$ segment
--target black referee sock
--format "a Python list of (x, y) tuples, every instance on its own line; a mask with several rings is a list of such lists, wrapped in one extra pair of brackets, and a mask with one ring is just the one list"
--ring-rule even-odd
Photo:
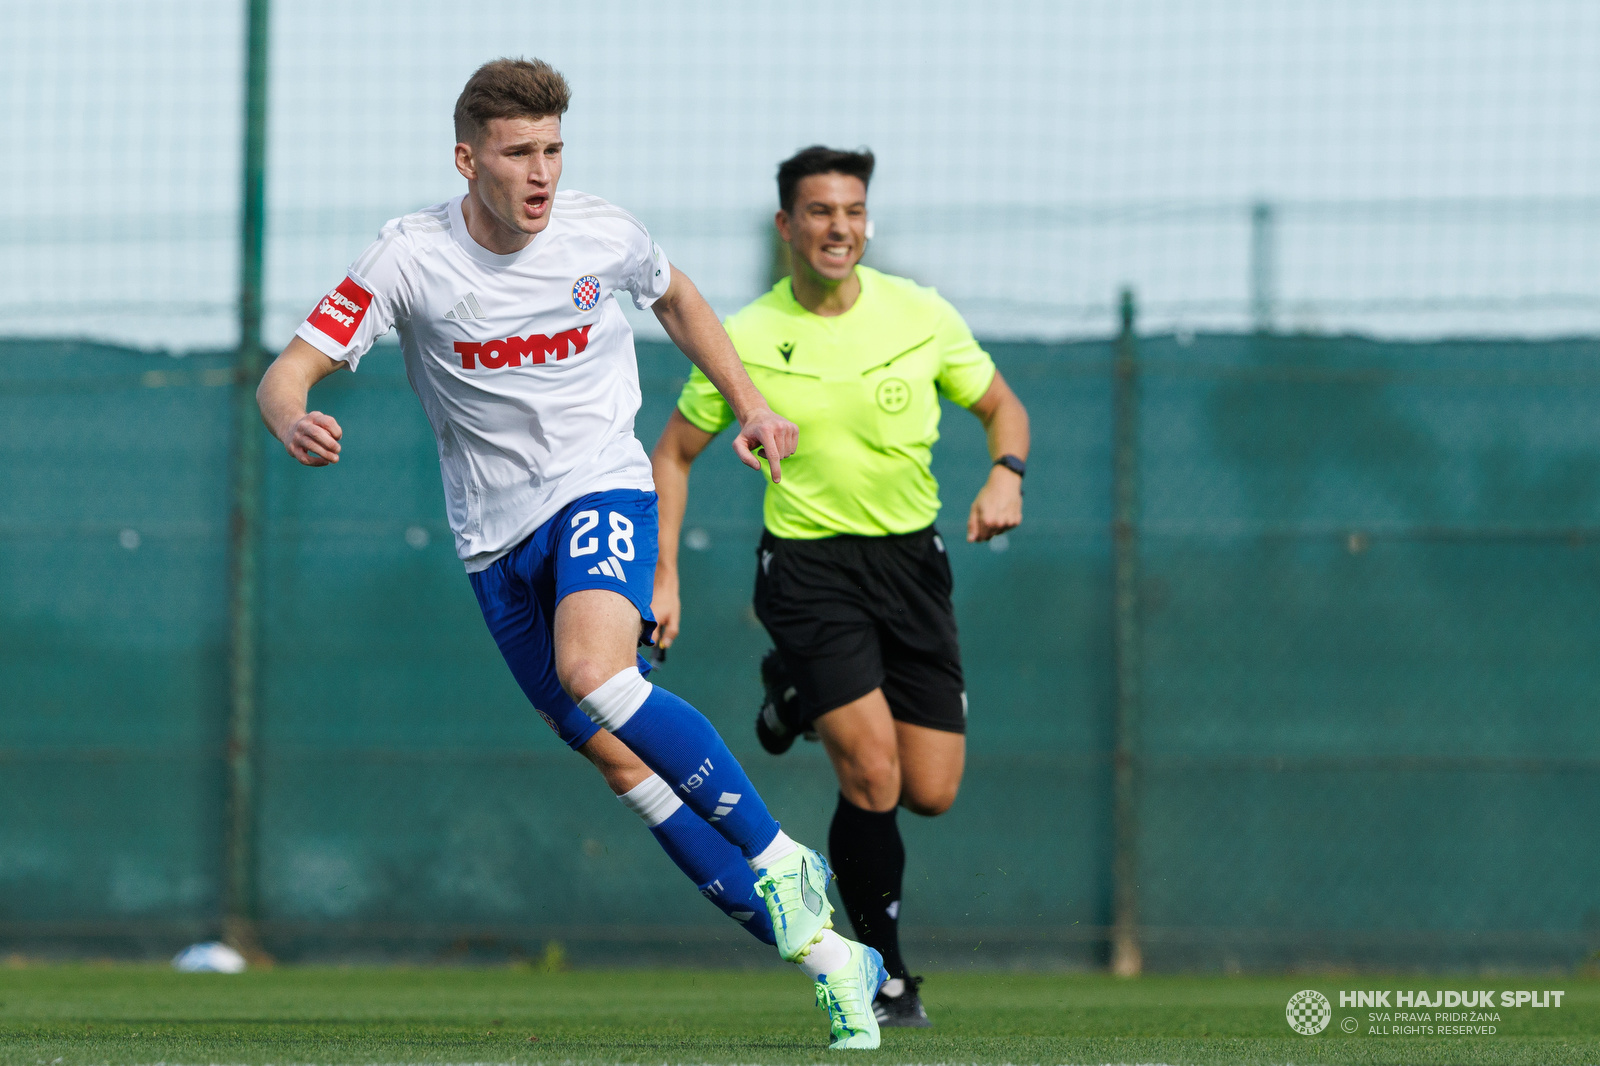
[(905, 861), (904, 847), (897, 825), (897, 809), (879, 813), (858, 808), (841, 795), (829, 832), (830, 859), (836, 874), (839, 894), (859, 941), (879, 951), (891, 978), (907, 979), (908, 973), (899, 948), (898, 918)]

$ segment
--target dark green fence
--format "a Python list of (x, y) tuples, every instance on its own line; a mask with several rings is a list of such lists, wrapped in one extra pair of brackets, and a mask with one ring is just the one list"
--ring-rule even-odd
[[(955, 544), (987, 462), (976, 420), (950, 409), (939, 459), (972, 704), (969, 771), (957, 808), (933, 822), (903, 816), (911, 856), (904, 919), (914, 961), (1103, 965), (1114, 919), (1113, 757), (1119, 698), (1133, 779), (1125, 918), (1149, 967), (1574, 965), (1600, 945), (1600, 342), (1395, 345), (1346, 339), (1204, 336), (1137, 341), (1135, 447), (1125, 455), (1138, 506), (1125, 557), (1137, 594), (1126, 607), (1136, 685), (1119, 689), (1114, 668), (1112, 344), (995, 345), (995, 356), (1034, 416), (1026, 524), (995, 547)], [(706, 962), (765, 958), (691, 889), (592, 772), (531, 714), (485, 631), (445, 527), (433, 440), (392, 350), (321, 386), (316, 402), (346, 426), (344, 460), (337, 469), (300, 469), (268, 441), (253, 898), (263, 945), (279, 956), (536, 954), (556, 940), (576, 959), (649, 961), (688, 942)], [(160, 356), (86, 344), (3, 341), (0, 357), (0, 951), (159, 952), (219, 931), (224, 905), (230, 465), (234, 439), (229, 358)], [(767, 643), (748, 606), (761, 486), (718, 442), (696, 468), (684, 558), (685, 632), (658, 678), (705, 710), (724, 732), (792, 833), (821, 844), (835, 793), (826, 761), (812, 744), (774, 760), (752, 742), (756, 663)], [(671, 349), (645, 347), (640, 437), (653, 441), (687, 367)]]

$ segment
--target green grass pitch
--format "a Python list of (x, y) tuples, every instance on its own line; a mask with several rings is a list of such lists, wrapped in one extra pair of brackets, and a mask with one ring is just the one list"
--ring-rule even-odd
[[(590, 970), (285, 968), (236, 976), (182, 975), (158, 966), (78, 966), (0, 969), (0, 1065), (9, 1066), (95, 1066), (117, 1064), (473, 1063), (740, 1064), (821, 1062), (843, 1058), (862, 1063), (1257, 1063), (1554, 1064), (1600, 1062), (1600, 981), (1559, 978), (1150, 977), (1129, 981), (1090, 975), (939, 974), (923, 990), (937, 1027), (928, 1031), (886, 1030), (880, 1052), (827, 1052), (824, 1015), (811, 1004), (809, 984), (792, 972)], [(1338, 1023), (1356, 1011), (1334, 1009), (1334, 1023), (1320, 1036), (1302, 1037), (1287, 1029), (1284, 1007), (1294, 991), (1381, 988), (1565, 988), (1561, 1009), (1504, 1011), (1497, 1036), (1423, 1039), (1342, 1033)]]

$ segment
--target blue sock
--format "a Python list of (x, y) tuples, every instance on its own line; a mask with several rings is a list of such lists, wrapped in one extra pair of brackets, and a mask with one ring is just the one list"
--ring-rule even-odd
[(748, 859), (756, 857), (777, 838), (779, 827), (742, 768), (710, 722), (683, 699), (646, 681), (634, 668), (620, 672), (582, 700), (579, 705), (592, 720), (624, 742), (687, 805)]
[(680, 806), (674, 814), (650, 830), (663, 849), (686, 875), (695, 882), (701, 894), (758, 939), (770, 946), (776, 943), (771, 920), (764, 900), (755, 890), (756, 875), (750, 870), (744, 856), (687, 806)]
[(672, 793), (671, 787), (655, 775), (617, 798), (643, 819), (667, 855), (687, 875), (705, 897), (754, 936), (770, 946), (776, 942), (764, 900), (755, 892), (755, 876), (742, 855)]

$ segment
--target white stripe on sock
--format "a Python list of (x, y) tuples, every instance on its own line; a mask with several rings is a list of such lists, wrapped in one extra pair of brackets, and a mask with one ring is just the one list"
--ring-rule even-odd
[(831, 929), (823, 930), (822, 940), (812, 946), (808, 954), (796, 964), (813, 981), (823, 974), (834, 974), (849, 965), (850, 951), (849, 943)]
[(747, 860), (751, 871), (758, 873), (775, 862), (793, 853), (800, 846), (780, 830), (772, 842), (757, 855)]
[(579, 702), (580, 709), (598, 726), (614, 732), (625, 724), (648, 698), (654, 687), (645, 680), (636, 667), (631, 666), (619, 672)]
[(682, 802), (674, 793), (670, 785), (653, 773), (649, 778), (625, 793), (618, 796), (619, 801), (642, 819), (646, 825), (653, 828), (668, 819), (682, 806)]

